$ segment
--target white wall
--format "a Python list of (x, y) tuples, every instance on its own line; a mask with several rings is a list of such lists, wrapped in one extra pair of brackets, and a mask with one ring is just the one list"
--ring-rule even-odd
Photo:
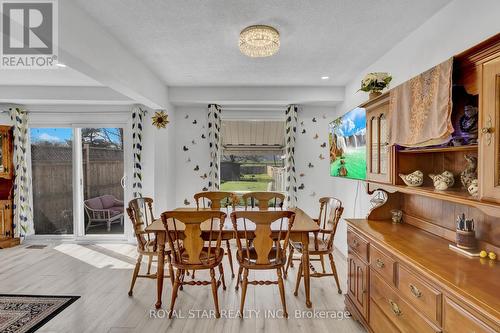
[[(207, 129), (208, 117), (207, 106), (176, 107), (175, 137), (176, 138), (173, 156), (175, 159), (175, 178), (177, 182), (175, 200), (176, 207), (183, 207), (185, 198), (190, 202), (190, 206), (196, 206), (192, 195), (197, 192), (201, 192), (204, 187), (208, 187), (208, 178), (203, 180), (200, 176), (208, 174), (209, 160), (209, 150)], [(200, 167), (198, 171), (193, 171), (196, 166)], [(190, 150), (187, 151), (182, 150), (184, 146)], [(200, 138), (202, 134), (205, 134), (205, 139)], [(195, 144), (191, 143), (195, 139)], [(187, 162), (189, 158), (192, 162)], [(193, 124), (194, 119), (197, 123)]]
[[(383, 56), (357, 75), (346, 87), (345, 101), (336, 109), (337, 115), (342, 115), (363, 102), (367, 99), (367, 93), (357, 92), (362, 77), (368, 72), (381, 71), (388, 72), (393, 75), (391, 86), (395, 86), (457, 54), (500, 32), (500, 21), (497, 16), (500, 11), (500, 1), (496, 0), (471, 1), (467, 0), (455, 0), (438, 12), (421, 26), (394, 47)], [(367, 213), (369, 208), (369, 197), (361, 184), (345, 179), (332, 179), (332, 194), (343, 199), (346, 207), (344, 217), (356, 216), (361, 217)], [(343, 251), (346, 235), (345, 230), (339, 230), (335, 244)], [(357, 198), (354, 193), (360, 188)]]

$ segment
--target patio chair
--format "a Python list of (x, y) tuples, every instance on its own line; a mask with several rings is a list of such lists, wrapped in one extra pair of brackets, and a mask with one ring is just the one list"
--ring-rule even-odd
[(85, 212), (88, 218), (88, 223), (86, 227), (86, 233), (91, 228), (105, 223), (107, 227), (107, 232), (111, 232), (111, 223), (120, 223), (123, 227), (124, 215), (124, 205), (123, 201), (117, 199), (111, 195), (103, 195), (98, 197), (92, 198), (84, 201), (84, 206)]

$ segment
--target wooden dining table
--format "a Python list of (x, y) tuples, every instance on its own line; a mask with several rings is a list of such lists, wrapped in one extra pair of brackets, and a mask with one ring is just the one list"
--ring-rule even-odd
[[(304, 267), (309, 267), (309, 233), (319, 231), (319, 225), (307, 214), (299, 208), (293, 208), (288, 210), (295, 212), (295, 218), (294, 223), (290, 231), (290, 239), (301, 242), (303, 246), (302, 258)], [(144, 231), (155, 233), (157, 243), (158, 259), (157, 278), (157, 300), (154, 306), (158, 309), (162, 306), (162, 299), (164, 276), (165, 248), (166, 238), (166, 229), (161, 219), (155, 219)], [(304, 269), (304, 283), (306, 299), (306, 306), (309, 308), (313, 307), (310, 298), (310, 276), (309, 269)], [(235, 232), (229, 214), (224, 223), (222, 233), (222, 238), (235, 238)], [(175, 209), (177, 211), (186, 211), (211, 210), (204, 208), (188, 208), (184, 207)], [(201, 224), (201, 230), (209, 232), (210, 228), (210, 221)], [(279, 224), (271, 224), (271, 230), (279, 232)], [(184, 226), (181, 222), (176, 224), (177, 230), (182, 232)], [(172, 220), (166, 223), (174, 223)]]

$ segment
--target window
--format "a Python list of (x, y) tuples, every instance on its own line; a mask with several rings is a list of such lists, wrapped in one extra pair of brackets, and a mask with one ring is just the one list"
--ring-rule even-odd
[(284, 161), (284, 121), (222, 121), (222, 154), (220, 166), (221, 191), (245, 192), (256, 191), (270, 191), (283, 192), (285, 176)]

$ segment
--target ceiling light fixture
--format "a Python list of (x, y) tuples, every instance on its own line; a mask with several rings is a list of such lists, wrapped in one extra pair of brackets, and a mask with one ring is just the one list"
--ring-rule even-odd
[(273, 27), (265, 25), (254, 25), (246, 28), (241, 31), (239, 41), (239, 48), (242, 53), (250, 57), (268, 57), (274, 55), (279, 50), (280, 44), (279, 32)]
[(329, 76), (322, 76), (321, 79), (324, 80), (328, 80), (329, 78)]

